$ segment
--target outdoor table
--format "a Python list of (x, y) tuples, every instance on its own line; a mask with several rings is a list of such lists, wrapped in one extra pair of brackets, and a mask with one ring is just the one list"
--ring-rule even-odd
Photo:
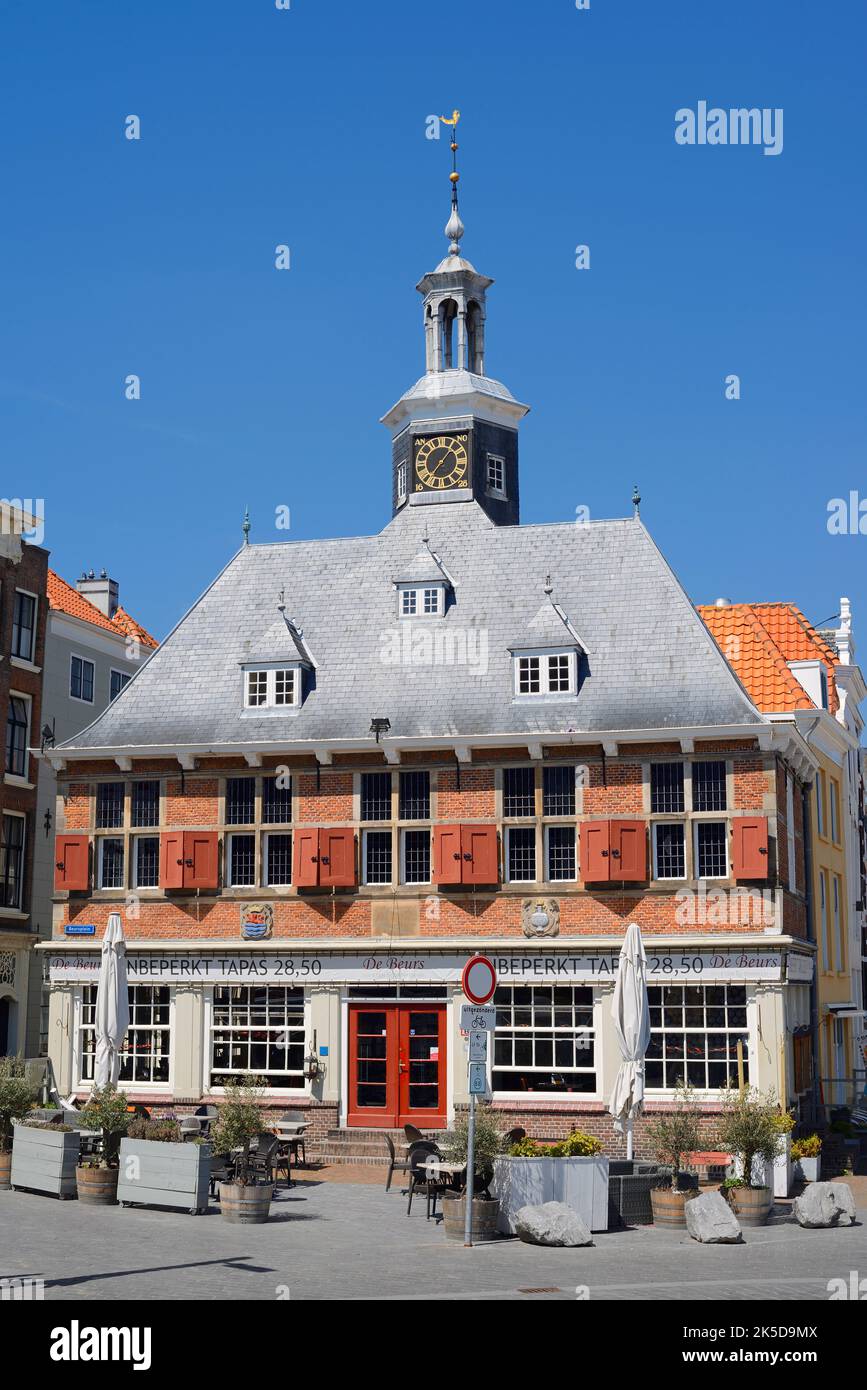
[(441, 1176), (447, 1179), (452, 1187), (457, 1187), (460, 1179), (466, 1171), (466, 1164), (451, 1162), (433, 1156), (426, 1161), (419, 1165), (430, 1178)]

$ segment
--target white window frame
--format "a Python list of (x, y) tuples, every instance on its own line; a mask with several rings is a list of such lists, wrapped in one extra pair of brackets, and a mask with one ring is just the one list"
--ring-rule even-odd
[[(169, 987), (169, 1043), (168, 1066), (169, 1076), (168, 1081), (150, 1082), (135, 1081), (123, 1082), (122, 1086), (137, 1092), (156, 1095), (171, 1094), (174, 1088), (176, 1035), (175, 988)], [(73, 1063), (76, 1089), (87, 1091), (92, 1087), (94, 1081), (83, 1079), (83, 998), (86, 985), (76, 986), (73, 998)], [(141, 981), (141, 987), (159, 988), (162, 984)]]
[[(289, 661), (265, 663), (248, 663), (243, 666), (243, 710), (256, 713), (266, 710), (281, 712), (299, 708), (301, 703), (302, 683), (302, 663)], [(293, 697), (291, 701), (277, 702), (276, 692), (277, 672), (293, 672)], [(266, 690), (264, 703), (255, 703), (250, 701), (249, 677), (254, 674), (266, 674)]]
[[(694, 876), (697, 881), (708, 882), (727, 881), (731, 874), (731, 860), (729, 846), (729, 823), (727, 819), (721, 818), (719, 813), (710, 813), (692, 821), (693, 831), (693, 854)], [(720, 875), (699, 874), (699, 846), (698, 841), (699, 827), (708, 824), (722, 825), (726, 867), (724, 873)]]
[[(68, 697), (78, 703), (83, 703), (91, 706), (95, 704), (96, 686), (96, 665), (93, 660), (77, 652), (70, 652), (68, 692)], [(84, 689), (83, 670), (85, 664), (90, 666), (93, 673), (92, 684), (93, 694), (89, 700), (83, 696), (77, 696), (72, 693), (72, 674), (73, 668), (72, 664), (75, 659), (82, 663), (82, 675), (81, 688)]]
[[(534, 884), (545, 881), (539, 878), (539, 868), (538, 855), (539, 847), (535, 824), (529, 820), (525, 820), (520, 824), (504, 826), (504, 861), (503, 865), (504, 881), (509, 883)], [(512, 878), (510, 872), (510, 859), (511, 837), (513, 832), (526, 833), (529, 830), (534, 836), (534, 875), (530, 878)]]
[[(505, 461), (504, 457), (491, 453), (486, 454), (486, 490), (489, 494), (504, 500), (507, 496), (506, 488)], [(499, 469), (500, 482), (491, 479), (491, 464)]]
[[(573, 648), (558, 648), (550, 647), (546, 648), (516, 650), (513, 654), (513, 698), (518, 701), (535, 701), (541, 699), (567, 699), (574, 698), (577, 692), (577, 651)], [(539, 658), (539, 680), (540, 688), (538, 692), (521, 692), (520, 687), (521, 661), (533, 658)], [(566, 657), (568, 661), (569, 682), (567, 690), (551, 690), (549, 685), (550, 677), (549, 659)]]
[[(531, 1036), (538, 1032), (551, 1033), (555, 1038), (558, 1031), (588, 1038), (593, 1045), (594, 1065), (592, 1069), (567, 1069), (572, 1075), (588, 1075), (592, 1071), (595, 1078), (594, 1089), (586, 1091), (526, 1091), (501, 1089), (493, 1090), (493, 1074), (495, 1070), (546, 1070), (535, 1066), (505, 1068), (496, 1066), (495, 1057), (497, 1029), (493, 1030), (488, 1060), (488, 1082), (495, 1100), (525, 1100), (529, 1097), (537, 1103), (542, 1100), (561, 1105), (567, 1100), (579, 1107), (582, 1102), (591, 1102), (600, 1098), (603, 1081), (602, 1033), (602, 1014), (600, 992), (588, 985), (569, 982), (567, 986), (573, 990), (591, 989), (592, 1017), (589, 1029), (558, 1030), (553, 1027), (505, 1028), (501, 1030), (518, 1036), (522, 1033)], [(545, 987), (546, 981), (510, 981), (504, 986), (512, 989), (524, 987)], [(557, 1071), (556, 1058), (551, 1071)], [(576, 1007), (573, 994), (572, 1009)]]
[(790, 892), (796, 892), (796, 845), (794, 815), (794, 780), (792, 772), (786, 771), (786, 798), (788, 873), (788, 888)]
[[(415, 886), (431, 883), (431, 875), (433, 868), (433, 837), (430, 825), (408, 825), (400, 829), (400, 885)], [(429, 838), (429, 878), (422, 880), (408, 880), (406, 869), (406, 840), (407, 834), (427, 834)]]
[(820, 768), (817, 773), (815, 784), (816, 822), (818, 835), (825, 839), (825, 786), (826, 780), (824, 770)]
[[(393, 885), (394, 875), (394, 854), (393, 831), (388, 822), (371, 823), (362, 832), (361, 861), (361, 881), (364, 886), (379, 887), (387, 887)], [(369, 835), (387, 835), (391, 841), (391, 876), (386, 880), (374, 881), (367, 878), (367, 844)], [(409, 829), (421, 829), (424, 827), (414, 827), (410, 826)]]
[(829, 836), (833, 844), (839, 844), (840, 824), (840, 783), (832, 776), (828, 780), (829, 816)]
[[(147, 892), (160, 891), (159, 870), (160, 848), (160, 836), (158, 828), (154, 827), (131, 834), (128, 839), (130, 858), (129, 872), (131, 885), (136, 891)], [(146, 839), (157, 840), (157, 880), (156, 884), (141, 885), (138, 881), (138, 846), (140, 841)]]
[[(226, 833), (225, 840), (225, 856), (224, 871), (226, 887), (237, 888), (254, 888), (258, 886), (259, 878), (256, 859), (257, 838), (255, 830), (238, 828)], [(241, 883), (235, 883), (232, 868), (232, 841), (238, 837), (246, 837), (253, 840), (253, 875), (251, 882)]]
[[(396, 586), (398, 593), (398, 617), (403, 618), (424, 619), (442, 617), (445, 610), (445, 582), (432, 581), (428, 583), (401, 583)], [(435, 607), (426, 609), (426, 595), (435, 595)], [(411, 601), (411, 607), (405, 606)]]
[(21, 786), (30, 786), (28, 777), (30, 756), (29, 751), (32, 734), (32, 697), (24, 692), (10, 689), (8, 693), (9, 705), (7, 712), (7, 721), (12, 699), (20, 700), (24, 704), (26, 721), (24, 756), (24, 773), (18, 773), (5, 770), (5, 746), (4, 750), (4, 775), (7, 782)]
[[(118, 668), (110, 668), (109, 677), (109, 689), (110, 701), (117, 698), (122, 691), (132, 678), (132, 673), (121, 670)], [(123, 683), (115, 696), (111, 696), (112, 677), (117, 676), (122, 677)]]
[(18, 878), (19, 896), (17, 904), (2, 904), (2, 912), (24, 912), (26, 859), (28, 849), (27, 840), (27, 818), (25, 813), (5, 808), (0, 812), (0, 831), (3, 830), (2, 817), (14, 818), (22, 822), (22, 842), (20, 848), (20, 857)]
[(406, 501), (407, 497), (407, 487), (408, 469), (406, 461), (402, 461), (398, 463), (396, 471), (396, 495), (398, 504)]
[(824, 870), (819, 871), (819, 900), (820, 922), (820, 936), (822, 951), (822, 962), (825, 972), (831, 971), (832, 967), (830, 956), (830, 943), (827, 892), (827, 876)]
[[(31, 635), (31, 647), (29, 655), (24, 656), (11, 650), (11, 633), (10, 636), (10, 660), (17, 662), (23, 662), (30, 666), (34, 664), (37, 642), (37, 633), (39, 613), (39, 595), (16, 585), (15, 594), (20, 594), (33, 599), (33, 625)], [(12, 625), (14, 629), (16, 599), (13, 599)]]
[[(574, 822), (566, 820), (544, 825), (544, 844), (543, 848), (544, 858), (545, 881), (554, 884), (573, 882), (578, 882), (578, 841), (577, 826)], [(552, 830), (571, 830), (573, 834), (575, 872), (571, 877), (549, 878), (550, 868), (550, 834)]]
[[(205, 990), (204, 1006), (204, 1045), (202, 1049), (202, 1096), (225, 1096), (225, 1087), (210, 1084), (211, 1071), (215, 1069), (212, 1064), (214, 1023), (214, 986)], [(303, 993), (303, 1028), (306, 1053), (306, 1039), (312, 1035), (311, 1018), (311, 1000), (309, 988), (299, 984), (291, 984), (287, 979), (281, 987), (290, 988), (301, 988)], [(312, 1081), (304, 1076), (302, 1086), (295, 1088), (265, 1086), (265, 1094), (281, 1097), (295, 1097), (310, 1096), (312, 1089)], [(239, 982), (239, 986), (251, 986), (250, 981)], [(265, 982), (267, 986), (274, 982)]]
[[(757, 1065), (757, 1041), (759, 1037), (758, 1019), (754, 999), (751, 995), (750, 987), (737, 980), (687, 980), (673, 977), (666, 981), (655, 979), (648, 983), (663, 990), (666, 983), (679, 987), (688, 987), (691, 982), (704, 990), (720, 986), (725, 989), (725, 1009), (742, 1007), (728, 1002), (728, 989), (744, 986), (745, 996), (746, 1021), (743, 1028), (721, 1025), (712, 1027), (706, 1023), (700, 1028), (672, 1026), (652, 1027), (652, 1037), (668, 1031), (680, 1034), (687, 1038), (693, 1033), (705, 1036), (718, 1032), (725, 1034), (746, 1034), (748, 1053), (746, 1061), (751, 1084), (755, 1084)], [(646, 1093), (660, 1101), (677, 1094), (672, 1086), (656, 1086), (646, 1083)], [(696, 1094), (708, 1098), (719, 1095), (719, 1087), (713, 1086), (708, 1088), (695, 1086)], [(707, 1008), (706, 994), (703, 1008)], [(705, 1065), (711, 1059), (705, 1057)]]
[[(688, 880), (690, 867), (688, 861), (688, 841), (686, 833), (686, 820), (669, 819), (669, 820), (652, 821), (652, 856), (651, 875), (652, 881), (663, 882), (684, 882)], [(679, 826), (683, 834), (684, 854), (684, 873), (679, 876), (673, 876), (661, 875), (657, 873), (657, 831), (660, 826)]]
[[(99, 891), (114, 892), (124, 891), (126, 887), (128, 870), (129, 870), (126, 838), (122, 827), (108, 829), (105, 833), (100, 833), (95, 837), (98, 845), (96, 856), (96, 887)], [(122, 882), (118, 885), (103, 885), (104, 847), (106, 840), (115, 840), (120, 841), (123, 860)]]
[[(290, 889), (293, 885), (293, 865), (294, 843), (292, 829), (271, 828), (262, 832), (262, 843), (261, 876), (263, 885), (279, 891)], [(269, 842), (272, 836), (285, 836), (289, 838), (290, 848), (289, 881), (272, 883), (269, 876), (268, 867), (269, 858), (268, 851)]]
[(845, 939), (843, 931), (842, 898), (842, 881), (840, 875), (832, 872), (831, 876), (832, 898), (833, 927), (833, 937), (836, 969), (840, 972), (845, 971)]

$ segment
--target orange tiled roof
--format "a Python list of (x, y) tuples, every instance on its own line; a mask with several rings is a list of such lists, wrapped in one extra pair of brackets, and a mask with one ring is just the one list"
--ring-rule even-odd
[(837, 659), (833, 651), (793, 603), (734, 604), (721, 608), (701, 604), (696, 609), (758, 708), (768, 714), (815, 708), (812, 702), (786, 662), (819, 659), (824, 662), (828, 680), (828, 701), (830, 713), (836, 713), (839, 704), (834, 674)]
[(94, 604), (49, 568), (47, 583), (47, 594), (50, 608), (57, 610), (122, 636), (133, 636), (144, 645), (153, 648), (158, 647), (158, 642), (122, 608), (117, 609), (112, 619), (107, 618)]

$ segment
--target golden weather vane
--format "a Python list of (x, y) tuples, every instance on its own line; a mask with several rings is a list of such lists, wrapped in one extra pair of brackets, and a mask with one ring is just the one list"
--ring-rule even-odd
[(460, 112), (455, 108), (451, 117), (445, 116), (440, 117), (441, 122), (446, 125), (452, 127), (452, 137), (450, 145), (452, 153), (452, 171), (450, 175), (450, 181), (452, 186), (451, 201), (451, 215), (445, 230), (446, 236), (450, 238), (450, 254), (457, 256), (460, 251), (460, 241), (465, 232), (458, 210), (458, 185), (460, 176), (457, 170), (457, 126), (460, 119)]

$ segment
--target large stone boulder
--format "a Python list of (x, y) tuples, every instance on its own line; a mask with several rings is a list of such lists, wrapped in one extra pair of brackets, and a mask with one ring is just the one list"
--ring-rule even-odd
[(685, 1211), (686, 1228), (692, 1238), (702, 1243), (738, 1243), (742, 1241), (741, 1227), (730, 1205), (719, 1192), (709, 1191), (700, 1194), (685, 1203)]
[(805, 1190), (793, 1203), (793, 1212), (796, 1220), (800, 1226), (808, 1228), (825, 1228), (837, 1226), (848, 1226), (855, 1223), (856, 1211), (854, 1199), (851, 1189), (847, 1184), (839, 1182), (816, 1182), (808, 1185)]
[(590, 1231), (580, 1216), (570, 1207), (562, 1203), (553, 1201), (538, 1205), (528, 1205), (519, 1209), (515, 1217), (516, 1232), (522, 1241), (537, 1245), (567, 1247), (590, 1246), (594, 1244)]

